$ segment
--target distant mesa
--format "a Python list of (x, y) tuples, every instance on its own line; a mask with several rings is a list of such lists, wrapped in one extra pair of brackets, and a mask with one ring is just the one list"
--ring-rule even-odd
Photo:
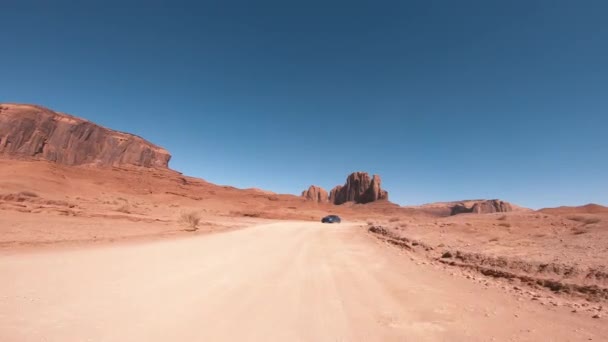
[(308, 190), (303, 191), (301, 196), (307, 200), (323, 203), (328, 202), (328, 194), (326, 190), (318, 186), (312, 185), (307, 189)]
[(325, 190), (316, 186), (311, 186), (309, 189), (302, 192), (302, 197), (311, 200), (319, 202), (327, 202), (338, 205), (350, 202), (358, 204), (363, 204), (381, 200), (388, 200), (388, 192), (381, 188), (381, 178), (377, 175), (373, 175), (371, 178), (367, 172), (355, 172), (348, 176), (344, 185), (338, 185), (331, 190), (328, 198)]
[(560, 215), (561, 214), (597, 214), (608, 213), (608, 207), (597, 204), (591, 203), (581, 206), (564, 206), (553, 208), (545, 208), (538, 210), (541, 212)]
[(108, 129), (83, 119), (62, 113), (55, 112), (51, 110), (40, 106), (23, 104), (0, 104), (0, 156), (18, 158), (45, 160), (66, 165), (93, 165), (101, 167), (134, 166), (153, 168), (167, 168), (171, 156), (168, 151), (149, 142), (138, 136)]
[(510, 203), (496, 199), (491, 200), (487, 200), (473, 201), (472, 205), (466, 203), (458, 203), (451, 207), (451, 215), (455, 215), (460, 214), (467, 213), (484, 214), (502, 212), (508, 212), (513, 211), (513, 207)]

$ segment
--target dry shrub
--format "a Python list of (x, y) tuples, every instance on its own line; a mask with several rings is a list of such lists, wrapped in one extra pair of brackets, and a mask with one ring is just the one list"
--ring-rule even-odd
[(256, 218), (261, 216), (261, 213), (257, 212), (246, 212), (242, 214), (244, 215), (242, 216), (247, 217), (252, 217)]
[(596, 217), (575, 216), (574, 216), (569, 216), (568, 219), (575, 221), (580, 222), (586, 225), (600, 222), (600, 219)]
[(507, 219), (507, 216), (505, 215), (503, 215), (500, 217), (496, 219), (499, 220), (503, 221)]
[(573, 227), (572, 232), (574, 235), (579, 235), (584, 234), (588, 232), (588, 230), (583, 228), (574, 228)]
[(185, 226), (186, 226), (186, 231), (196, 231), (200, 222), (201, 218), (200, 214), (197, 212), (193, 211), (191, 212), (187, 212), (181, 213), (179, 221), (179, 223)]
[(511, 224), (507, 223), (499, 223), (498, 226), (505, 227), (511, 227)]
[(23, 191), (18, 194), (19, 196), (30, 197), (39, 197), (39, 195), (38, 194), (31, 191)]
[(128, 204), (124, 204), (117, 208), (116, 211), (124, 213), (130, 213), (130, 206)]
[(237, 216), (248, 217), (256, 218), (261, 217), (262, 214), (260, 212), (248, 211), (243, 212), (239, 211), (232, 211), (229, 213), (233, 216)]
[(396, 222), (400, 220), (400, 218), (398, 217), (393, 217), (389, 219), (389, 222)]
[[(43, 202), (45, 203), (44, 204), (50, 205), (61, 206), (70, 207), (70, 205), (67, 201), (59, 200), (47, 200)], [(74, 207), (75, 205), (71, 206)]]

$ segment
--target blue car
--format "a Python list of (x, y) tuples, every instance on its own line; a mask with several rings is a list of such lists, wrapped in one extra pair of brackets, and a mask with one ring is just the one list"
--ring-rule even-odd
[(329, 215), (327, 216), (322, 218), (321, 222), (324, 223), (341, 223), (341, 220), (339, 216), (335, 215)]

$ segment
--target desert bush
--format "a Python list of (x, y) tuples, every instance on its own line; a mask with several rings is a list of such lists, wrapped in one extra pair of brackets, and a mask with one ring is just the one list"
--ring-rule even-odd
[(181, 213), (179, 221), (182, 225), (186, 226), (186, 231), (196, 231), (200, 222), (201, 218), (199, 213), (194, 211), (190, 212), (185, 212)]
[(507, 219), (507, 216), (505, 215), (503, 215), (498, 218), (497, 219), (497, 220), (501, 220), (502, 221)]
[(575, 221), (580, 222), (586, 225), (600, 222), (600, 219), (596, 217), (575, 216), (574, 216), (569, 216), (568, 219)]
[(124, 213), (130, 213), (130, 206), (127, 204), (126, 204), (119, 206), (116, 210), (116, 211)]
[(584, 234), (588, 232), (586, 229), (582, 228), (575, 228), (571, 230), (574, 235), (579, 235)]
[(246, 212), (242, 214), (244, 215), (242, 216), (247, 217), (252, 217), (256, 218), (261, 216), (261, 213), (257, 212)]
[(18, 194), (18, 195), (26, 197), (39, 197), (39, 195), (38, 194), (31, 191), (23, 191)]
[(511, 224), (507, 223), (499, 223), (498, 226), (505, 227), (511, 227)]
[(393, 217), (389, 219), (389, 222), (396, 222), (400, 220), (400, 218), (398, 217)]
[(261, 217), (262, 214), (260, 212), (248, 211), (243, 212), (239, 211), (232, 211), (229, 213), (233, 216), (237, 216), (248, 217), (256, 218)]

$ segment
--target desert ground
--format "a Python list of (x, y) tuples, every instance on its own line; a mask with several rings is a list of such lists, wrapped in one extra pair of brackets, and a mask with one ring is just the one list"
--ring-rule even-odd
[(0, 272), (11, 277), (0, 285), (0, 291), (3, 295), (0, 313), (0, 339), (7, 341), (145, 341), (187, 340), (318, 341), (482, 341), (599, 340), (608, 335), (608, 325), (601, 321), (574, 314), (564, 307), (544, 307), (534, 302), (515, 298), (497, 288), (473, 282), (412, 259), (397, 249), (389, 248), (369, 236), (365, 229), (355, 224), (333, 225), (296, 221), (283, 221), (217, 234), (152, 242), (64, 249), (4, 256), (0, 265)]
[[(603, 206), (567, 207), (535, 211), (522, 209), (507, 213), (437, 216), (438, 203), (430, 207), (403, 207), (387, 202), (335, 205), (311, 202), (296, 196), (216, 185), (172, 171), (146, 168), (105, 168), (66, 166), (48, 162), (10, 159), (0, 160), (0, 286), (0, 341), (266, 340), (339, 341), (603, 341), (608, 334), (605, 307), (608, 296), (608, 279), (605, 260), (608, 255), (608, 213)], [(339, 214), (345, 221), (339, 225), (321, 225), (318, 220), (329, 213)], [(201, 218), (195, 232), (183, 219), (192, 213)]]

